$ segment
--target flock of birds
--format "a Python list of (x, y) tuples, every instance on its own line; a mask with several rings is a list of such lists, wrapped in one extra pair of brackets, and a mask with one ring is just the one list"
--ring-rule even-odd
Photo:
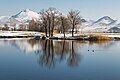
[[(95, 50), (92, 50), (93, 53)], [(88, 51), (90, 51), (89, 49)]]

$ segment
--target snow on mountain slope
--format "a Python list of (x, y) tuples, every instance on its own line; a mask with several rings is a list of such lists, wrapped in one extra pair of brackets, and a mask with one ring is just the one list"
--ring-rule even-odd
[(115, 24), (115, 22), (118, 20), (114, 20), (108, 16), (105, 16), (101, 18), (94, 22), (93, 25), (96, 25), (107, 26)]
[(113, 19), (108, 16), (105, 16), (101, 18), (96, 21), (89, 21), (85, 22), (82, 26), (82, 31), (85, 32), (107, 32), (113, 28), (111, 27), (120, 27), (120, 23), (116, 20)]
[(28, 22), (33, 19), (36, 20), (40, 19), (40, 15), (36, 12), (29, 10), (31, 9), (27, 9), (23, 11), (22, 11), (17, 14), (12, 16), (12, 18), (13, 18), (21, 22)]
[(5, 23), (10, 20), (8, 19), (11, 17), (4, 16), (0, 16), (0, 23)]
[(81, 31), (86, 32), (108, 32), (108, 30), (112, 27), (106, 26), (87, 26), (83, 28), (82, 27)]
[(40, 15), (36, 12), (32, 11), (28, 9), (24, 10), (15, 15), (14, 15), (10, 17), (4, 16), (0, 16), (0, 24), (11, 23), (16, 23), (14, 24), (23, 23), (27, 23), (31, 20), (34, 19), (32, 20), (36, 20), (40, 19)]
[(9, 17), (5, 16), (0, 16), (0, 27), (5, 27), (5, 24), (7, 24), (7, 26), (8, 26), (10, 30), (16, 28), (16, 29), (20, 29), (22, 27), (27, 27), (25, 26), (29, 24), (28, 23), (32, 20), (35, 20), (36, 21), (40, 19), (40, 15), (36, 12), (33, 11), (29, 9), (25, 9), (27, 10), (24, 10), (15, 15)]

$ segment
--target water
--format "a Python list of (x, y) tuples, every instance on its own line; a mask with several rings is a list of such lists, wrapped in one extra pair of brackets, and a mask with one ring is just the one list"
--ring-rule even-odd
[(97, 42), (79, 41), (57, 41), (47, 40), (49, 41), (41, 40), (31, 40), (26, 39), (22, 40), (0, 40), (0, 80), (120, 80), (120, 52), (119, 54), (120, 48), (120, 41), (101, 41)]

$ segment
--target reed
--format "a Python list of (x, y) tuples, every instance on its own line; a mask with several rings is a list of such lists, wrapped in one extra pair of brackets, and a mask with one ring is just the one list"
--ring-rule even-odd
[(101, 40), (113, 40), (115, 38), (111, 38), (107, 36), (97, 35), (90, 35), (89, 38), (90, 41), (94, 41)]

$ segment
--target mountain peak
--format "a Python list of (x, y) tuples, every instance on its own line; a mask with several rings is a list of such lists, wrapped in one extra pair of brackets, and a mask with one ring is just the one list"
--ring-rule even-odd
[(17, 14), (12, 16), (12, 18), (13, 18), (19, 21), (28, 22), (33, 19), (36, 20), (37, 20), (41, 17), (40, 16), (37, 12), (35, 12), (29, 9), (26, 9), (22, 11)]
[(113, 20), (111, 17), (107, 16), (103, 16), (103, 17), (94, 22), (94, 24), (106, 25), (110, 25), (115, 23), (116, 21), (117, 20)]
[(111, 17), (107, 16), (103, 16), (101, 19), (109, 20), (113, 20)]
[(25, 9), (24, 12), (28, 12), (32, 10), (29, 9)]
[(110, 17), (108, 16), (103, 16), (103, 17), (97, 20), (96, 22), (99, 22), (105, 20), (105, 21), (109, 21), (109, 22), (114, 20)]

